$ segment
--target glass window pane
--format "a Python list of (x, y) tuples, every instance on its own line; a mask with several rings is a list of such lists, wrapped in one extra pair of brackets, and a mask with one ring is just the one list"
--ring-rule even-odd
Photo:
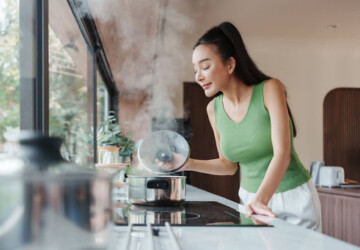
[(0, 156), (4, 151), (4, 132), (12, 128), (19, 129), (20, 119), (20, 104), (19, 97), (20, 99), (19, 61), (19, 0), (1, 0), (0, 3)]
[(85, 41), (66, 1), (49, 1), (49, 134), (62, 137), (65, 140), (62, 148), (62, 153), (64, 157), (72, 161), (82, 164), (93, 162), (93, 138), (91, 130), (92, 123), (91, 112), (92, 103), (88, 103), (88, 75), (92, 75), (88, 73), (88, 49)]
[(97, 127), (99, 130), (102, 121), (106, 120), (105, 119), (106, 114), (108, 114), (109, 106), (109, 99), (108, 92), (103, 81), (99, 72), (97, 70)]

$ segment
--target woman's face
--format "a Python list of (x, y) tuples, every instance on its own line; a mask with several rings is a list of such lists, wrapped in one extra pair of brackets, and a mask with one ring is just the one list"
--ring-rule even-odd
[(207, 97), (211, 97), (220, 91), (222, 91), (229, 79), (230, 75), (226, 65), (223, 62), (220, 56), (217, 54), (215, 45), (208, 44), (210, 45), (201, 44), (194, 49), (192, 57), (192, 62), (194, 67), (195, 73), (195, 79), (198, 84), (203, 88)]

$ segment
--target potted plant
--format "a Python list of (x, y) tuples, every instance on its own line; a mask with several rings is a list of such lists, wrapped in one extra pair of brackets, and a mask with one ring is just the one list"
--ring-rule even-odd
[(122, 136), (122, 137), (119, 144), (120, 148), (119, 153), (119, 158), (120, 162), (129, 162), (131, 161), (131, 157), (134, 150), (135, 142), (128, 137), (131, 135), (131, 132), (130, 132), (125, 135), (127, 136)]
[[(134, 141), (130, 139), (131, 132), (124, 134), (121, 127), (117, 122), (117, 120), (115, 116), (115, 112), (110, 111), (107, 119), (103, 121), (98, 132), (98, 137), (99, 153), (103, 150), (107, 150), (112, 152), (112, 153), (116, 152), (116, 159), (113, 160), (116, 162), (129, 162), (131, 159), (131, 155), (134, 149), (134, 145), (135, 145)], [(103, 160), (102, 159), (99, 155), (99, 160)]]

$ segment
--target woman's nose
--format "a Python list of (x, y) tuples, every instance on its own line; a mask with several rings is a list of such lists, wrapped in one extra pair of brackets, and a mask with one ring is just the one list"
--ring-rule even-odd
[(202, 74), (201, 74), (199, 70), (196, 74), (196, 81), (201, 82), (204, 78)]

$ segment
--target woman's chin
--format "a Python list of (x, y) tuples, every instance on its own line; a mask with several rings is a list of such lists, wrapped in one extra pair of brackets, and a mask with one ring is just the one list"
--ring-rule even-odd
[(211, 97), (213, 96), (218, 92), (210, 90), (205, 90), (204, 92), (206, 97)]

